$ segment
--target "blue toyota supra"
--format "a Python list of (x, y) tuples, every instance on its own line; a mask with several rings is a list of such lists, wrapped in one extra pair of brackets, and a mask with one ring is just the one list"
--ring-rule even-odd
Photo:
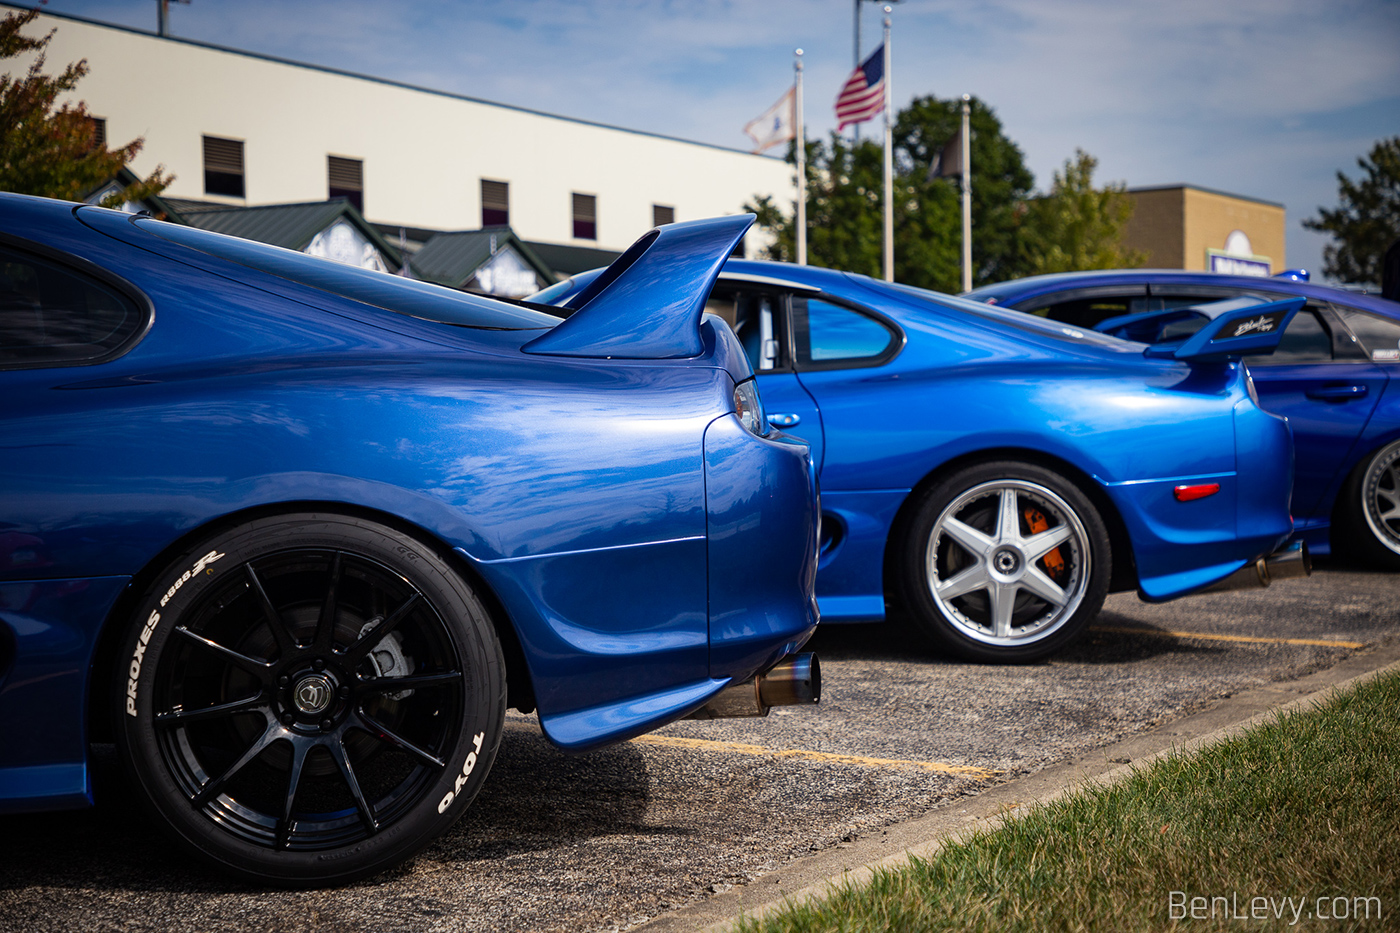
[(1287, 417), (1294, 431), (1296, 457), (1293, 508), (1299, 535), (1318, 555), (1338, 550), (1388, 569), (1400, 569), (1400, 304), (1375, 295), (1310, 283), (1305, 272), (1294, 270), (1271, 277), (1238, 276), (1196, 271), (1135, 269), (1037, 276), (980, 287), (964, 296), (1087, 329), (1109, 327), (1119, 332), (1154, 325), (1188, 333), (1215, 312), (1190, 310), (1228, 300), (1276, 301), (1295, 296), (1306, 301), (1304, 308), (1292, 318), (1275, 353), (1245, 357), (1265, 410)]
[[(1135, 590), (1146, 600), (1166, 600), (1213, 587), (1255, 584), (1308, 570), (1304, 550), (1280, 550), (1290, 535), (1291, 441), (1287, 421), (1261, 409), (1240, 354), (1268, 352), (1303, 302), (1291, 300), (1224, 313), (1187, 341), (1147, 345), (974, 302), (828, 269), (730, 259), (710, 295), (708, 309), (731, 325), (749, 357), (769, 423), (809, 441), (820, 469), (822, 516), (817, 592), (824, 623), (880, 621), (893, 604), (951, 652), (984, 661), (1026, 661), (1052, 653), (1083, 631), (1110, 591)], [(534, 296), (568, 312), (586, 300), (596, 273), (584, 273)]]
[(771, 705), (816, 702), (821, 684), (815, 657), (798, 653), (818, 622), (813, 591), (818, 546), (815, 465), (807, 444), (777, 432), (762, 418), (749, 361), (733, 332), (702, 312), (713, 281), (751, 216), (676, 224), (646, 235), (600, 277), (579, 312), (568, 318), (152, 219), (68, 203), (0, 194), (0, 722), (0, 812), (85, 806), (91, 802), (90, 742), (114, 741), (128, 774), (175, 839), (230, 871), (262, 883), (327, 884), (358, 878), (407, 858), (452, 824), (476, 797), (500, 743), (506, 706), (537, 712), (545, 736), (568, 751), (625, 740), (684, 716), (763, 715)]

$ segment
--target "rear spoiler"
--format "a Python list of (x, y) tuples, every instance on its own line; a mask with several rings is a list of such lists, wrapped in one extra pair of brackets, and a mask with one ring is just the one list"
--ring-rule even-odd
[(647, 233), (564, 305), (575, 312), (543, 335), (526, 344), (521, 350), (534, 354), (591, 358), (668, 359), (696, 357), (704, 351), (699, 328), (706, 300), (727, 258), (754, 220), (752, 213), (664, 225)]
[[(1144, 350), (1144, 356), (1196, 362), (1223, 361), (1249, 354), (1269, 354), (1276, 349), (1288, 324), (1306, 302), (1306, 298), (1296, 297), (1278, 301), (1212, 309), (1209, 305), (1198, 308), (1181, 308), (1115, 317), (1099, 323), (1095, 330), (1151, 344)], [(1160, 341), (1160, 336), (1167, 325), (1196, 317), (1206, 318), (1208, 322), (1193, 334), (1181, 340)], [(1222, 307), (1235, 303), (1221, 302)]]

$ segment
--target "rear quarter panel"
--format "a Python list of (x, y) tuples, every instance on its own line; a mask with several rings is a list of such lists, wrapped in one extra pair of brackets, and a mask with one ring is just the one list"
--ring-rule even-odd
[[(32, 539), (43, 566), (0, 566), (0, 597), (18, 600), (35, 581), (70, 594), (40, 622), (78, 628), (49, 685), (73, 700), (42, 724), (50, 740), (81, 748), (87, 672), (101, 621), (124, 584), (189, 534), (255, 510), (338, 508), (389, 516), (418, 527), (455, 551), (505, 603), (527, 655), (541, 711), (565, 710), (681, 683), (709, 683), (703, 436), (706, 426), (731, 408), (731, 353), (709, 336), (705, 358), (674, 364), (523, 357), (520, 336), (479, 331), (468, 341), (456, 330), (437, 343), (286, 299), (113, 241), (73, 223), (52, 235), (68, 249), (122, 273), (155, 304), (155, 327), (129, 354), (103, 365), (0, 372), (0, 435), (10, 439), (0, 470), (0, 511), (10, 531)], [(33, 713), (37, 698), (21, 688), (45, 661), (28, 640), (0, 684), (0, 714), (8, 721)], [(117, 580), (101, 589), (104, 606), (79, 605), (74, 592), (96, 593), (61, 581)]]

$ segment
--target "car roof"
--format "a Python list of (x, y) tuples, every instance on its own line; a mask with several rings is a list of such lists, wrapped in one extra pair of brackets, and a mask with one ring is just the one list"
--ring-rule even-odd
[(876, 306), (883, 313), (898, 316), (897, 308), (928, 310), (930, 298), (935, 307), (962, 320), (969, 314), (978, 327), (990, 328), (1019, 339), (1033, 339), (1061, 350), (1073, 345), (1079, 351), (1089, 348), (1102, 351), (1106, 346), (1117, 352), (1134, 345), (1130, 341), (1065, 326), (1061, 324), (958, 296), (886, 282), (869, 276), (816, 266), (805, 266), (775, 261), (730, 259), (726, 263), (719, 279), (724, 282), (762, 284), (827, 292), (861, 302), (860, 289), (866, 288), (895, 300), (895, 305)]
[(1000, 305), (1059, 291), (1087, 287), (1144, 284), (1151, 285), (1210, 285), (1244, 290), (1274, 292), (1334, 301), (1400, 319), (1400, 304), (1374, 295), (1331, 286), (1278, 277), (1237, 276), (1203, 271), (1160, 269), (1133, 269), (1129, 270), (1103, 270), (1049, 274), (1015, 279), (980, 287), (961, 296), (983, 302), (995, 298)]

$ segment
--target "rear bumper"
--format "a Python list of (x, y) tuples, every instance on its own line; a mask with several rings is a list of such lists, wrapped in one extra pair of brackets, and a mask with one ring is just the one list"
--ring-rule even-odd
[(88, 760), (87, 715), (91, 666), (100, 626), (130, 578), (120, 577), (0, 583), (0, 657), (0, 718), (5, 730), (0, 746), (0, 812), (60, 809), (86, 806), (92, 802)]
[[(651, 589), (691, 606), (687, 614), (680, 602), (650, 614), (620, 603), (612, 608), (636, 629), (609, 641), (606, 673), (601, 665), (603, 649), (572, 634), (569, 649), (589, 648), (586, 666), (561, 655), (558, 675), (548, 680), (539, 676), (539, 660), (533, 661), (541, 725), (548, 738), (563, 749), (582, 751), (632, 738), (695, 712), (727, 688), (749, 682), (804, 646), (819, 619), (814, 590), (817, 558), (818, 504), (814, 468), (806, 442), (782, 436), (755, 438), (730, 414), (709, 424), (704, 439), (706, 522), (705, 539), (674, 543), (688, 549), (670, 561), (640, 565), (638, 549), (611, 554), (614, 564), (593, 566), (582, 576), (614, 586), (618, 573), (642, 574), (647, 584), (620, 588), (627, 595)], [(635, 619), (698, 619), (703, 626), (708, 603), (708, 658), (692, 664), (695, 650), (706, 650), (704, 634), (689, 626), (640, 628)], [(680, 585), (693, 567), (705, 570), (705, 591), (692, 595)], [(569, 693), (540, 687), (563, 677), (565, 667), (587, 667), (571, 679)], [(576, 701), (590, 693), (603, 700), (584, 707)], [(538, 659), (538, 646), (526, 644), (527, 655)], [(598, 681), (607, 679), (608, 689), (600, 691)]]
[[(1290, 508), (1293, 473), (1292, 432), (1286, 420), (1264, 412), (1246, 398), (1235, 405), (1236, 470), (1232, 473), (1204, 474), (1111, 484), (1107, 486), (1133, 541), (1140, 597), (1151, 602), (1168, 600), (1213, 585), (1243, 567), (1276, 552), (1294, 531)], [(1220, 490), (1216, 495), (1185, 502), (1175, 500), (1176, 486), (1219, 482)]]
[(712, 422), (705, 435), (710, 678), (744, 681), (797, 650), (809, 639), (820, 617), (815, 596), (819, 516), (815, 469), (807, 443), (779, 434), (766, 438), (753, 437), (731, 416)]

